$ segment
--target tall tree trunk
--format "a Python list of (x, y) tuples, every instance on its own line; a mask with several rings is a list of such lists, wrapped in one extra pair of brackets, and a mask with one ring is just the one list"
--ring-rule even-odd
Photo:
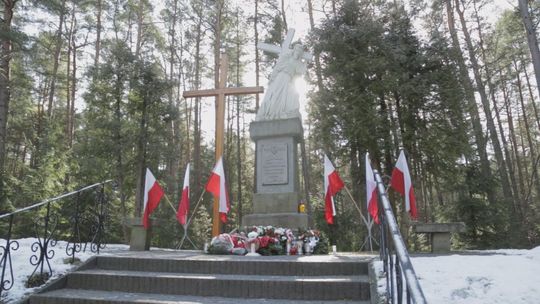
[[(396, 121), (398, 116), (397, 112), (394, 108), (392, 103), (389, 98), (388, 103), (388, 116), (390, 121), (391, 129), (390, 133), (392, 138), (393, 150), (388, 150), (389, 155), (385, 156), (388, 158), (385, 161), (385, 167), (384, 165), (386, 175), (391, 176), (393, 168), (393, 162), (392, 155), (397, 155), (400, 144), (398, 133), (399, 131), (399, 125), (397, 121)], [(378, 166), (382, 169), (384, 167)], [(397, 108), (397, 104), (396, 104), (395, 108)], [(393, 97), (396, 98), (396, 96)], [(397, 103), (397, 99), (396, 102)]]
[(77, 49), (81, 47), (76, 45), (75, 36), (74, 34), (71, 41), (73, 50), (72, 55), (73, 57), (71, 61), (72, 63), (72, 77), (71, 102), (70, 107), (68, 132), (69, 138), (68, 146), (70, 149), (73, 145), (75, 126), (74, 128), (75, 122), (75, 102), (77, 87)]
[(526, 31), (528, 43), (535, 72), (538, 92), (540, 97), (540, 51), (537, 38), (535, 29), (533, 25), (529, 11), (527, 0), (518, 0), (519, 6), (520, 15)]
[[(176, 123), (177, 122), (176, 118), (171, 118), (167, 125), (168, 140), (169, 140), (168, 144), (167, 167), (168, 171), (167, 182), (167, 188), (172, 194), (172, 199), (175, 200), (178, 193), (177, 175), (179, 170), (179, 157), (180, 153), (178, 145), (178, 132), (176, 132), (177, 128)], [(177, 45), (176, 44), (176, 26), (178, 15), (178, 0), (174, 0), (173, 5), (173, 10), (172, 19), (170, 22), (170, 28), (168, 32), (170, 41), (169, 50), (169, 83), (174, 83), (174, 71)], [(170, 111), (175, 111), (177, 110), (174, 99), (174, 92), (175, 86), (170, 86), (168, 93), (168, 102)]]
[[(214, 76), (215, 88), (219, 87), (219, 79), (220, 53), (221, 43), (222, 21), (222, 16), (224, 8), (224, 0), (216, 0), (216, 12), (215, 10), (216, 17), (214, 27), (214, 33), (215, 37), (214, 46)], [(216, 112), (217, 114), (217, 101), (215, 104)], [(216, 117), (216, 123), (217, 121), (217, 115)]]
[[(514, 211), (518, 210), (517, 206), (520, 204), (521, 197), (521, 193), (518, 187), (516, 180), (516, 175), (510, 151), (509, 150), (509, 145), (505, 134), (504, 129), (501, 118), (500, 113), (499, 107), (497, 105), (494, 93), (494, 88), (491, 88), (490, 91), (494, 110), (496, 115), (496, 119), (501, 137), (502, 142), (509, 175), (514, 195), (514, 201), (513, 199), (514, 207)], [(507, 102), (506, 93), (505, 91), (503, 94), (505, 104)]]
[(285, 1), (283, 0), (281, 0), (281, 15), (284, 26), (285, 33), (288, 29), (287, 20), (285, 8)]
[[(10, 61), (12, 57), (12, 42), (9, 35), (2, 35), (0, 39), (0, 111), (0, 205), (2, 205), (7, 198), (4, 189), (5, 172), (4, 167), (6, 156), (6, 154), (7, 121), (8, 117), (10, 98)], [(0, 21), (0, 30), (4, 33), (10, 33), (14, 10), (17, 0), (3, 0), (4, 4), (3, 17)]]
[(511, 202), (514, 207), (514, 211), (516, 211), (516, 205), (519, 204), (519, 197), (520, 197), (515, 180), (514, 170), (509, 152), (505, 134), (502, 124), (495, 94), (495, 87), (492, 81), (493, 75), (489, 66), (485, 48), (484, 45), (482, 26), (476, 3), (476, 1), (473, 1), (473, 6), (478, 33), (480, 53), (484, 64), (484, 69), (486, 78), (486, 82), (488, 86), (490, 97), (495, 113), (495, 117), (497, 122), (503, 149), (505, 166), (508, 168), (510, 180), (510, 184), (512, 185), (513, 198)]
[(383, 133), (384, 159), (384, 168), (390, 168), (393, 166), (392, 161), (392, 147), (391, 132), (392, 128), (389, 110), (386, 101), (384, 92), (381, 92), (378, 99), (379, 101), (379, 114), (382, 120), (382, 125), (380, 129)]
[[(472, 125), (480, 163), (481, 172), (484, 179), (491, 182), (493, 178), (486, 150), (486, 142), (479, 116), (478, 107), (476, 103), (472, 82), (469, 76), (467, 66), (460, 46), (455, 24), (454, 15), (451, 2), (453, 0), (446, 0), (446, 6), (449, 32), (452, 40), (453, 52), (453, 58), (457, 61), (459, 69), (460, 81), (463, 87), (467, 103), (467, 110), (470, 115)], [(489, 201), (493, 203), (496, 199), (494, 187), (488, 186), (486, 189), (486, 194)]]
[[(524, 171), (518, 147), (519, 144), (517, 138), (515, 130), (514, 122), (512, 109), (509, 98), (505, 103), (506, 110), (508, 119), (508, 126), (511, 138), (512, 147), (515, 157), (516, 164), (518, 171), (518, 181), (521, 189), (521, 193), (526, 193), (528, 190), (525, 184)], [(525, 207), (528, 203), (522, 200), (519, 206), (519, 211), (522, 217), (524, 214)]]
[[(73, 4), (71, 11), (71, 18), (70, 23), (69, 30), (66, 29), (67, 35), (67, 42), (68, 48), (66, 56), (67, 61), (66, 68), (66, 94), (65, 127), (64, 134), (66, 146), (70, 147), (69, 146), (70, 138), (69, 134), (70, 132), (70, 115), (71, 103), (74, 102), (71, 98), (72, 97), (71, 92), (72, 87), (71, 84), (71, 76), (72, 78), (71, 67), (72, 69), (71, 63), (73, 48), (72, 39), (73, 41), (74, 31), (75, 8)], [(66, 26), (67, 28), (67, 21)]]
[[(507, 121), (510, 138), (510, 146), (515, 156), (514, 156), (517, 169), (517, 181), (519, 186), (518, 191), (521, 194), (525, 193), (526, 189), (524, 184), (523, 171), (521, 160), (518, 152), (517, 145), (517, 141), (515, 131), (510, 98), (509, 98), (506, 85), (507, 85), (502, 72), (500, 68), (498, 72), (501, 82), (501, 87), (503, 95), (504, 100), (504, 104), (507, 116)], [(518, 211), (523, 218), (522, 206), (523, 201), (518, 199)]]
[(135, 211), (137, 216), (142, 216), (143, 212), (143, 202), (144, 192), (146, 161), (147, 124), (148, 106), (148, 98), (147, 93), (143, 93), (143, 98), (141, 119), (139, 125), (139, 132), (137, 150), (137, 161), (136, 165), (138, 173), (136, 189), (136, 207)]
[(96, 7), (96, 36), (95, 47), (94, 64), (94, 68), (98, 68), (100, 56), (101, 48), (101, 41), (102, 21), (101, 22), (102, 14), (102, 1), (104, 0), (97, 0)]
[[(323, 88), (322, 74), (321, 69), (320, 56), (319, 52), (315, 52), (314, 56), (315, 62), (315, 69), (317, 80), (317, 85), (319, 92), (322, 92)], [(315, 26), (313, 14), (313, 9), (312, 0), (308, 0), (308, 11), (311, 31), (315, 30)]]
[(499, 140), (497, 131), (494, 123), (488, 98), (486, 93), (485, 88), (480, 72), (480, 66), (477, 60), (476, 56), (470, 35), (464, 15), (464, 11), (460, 9), (460, 4), (461, 0), (455, 0), (456, 6), (456, 10), (459, 16), (469, 55), (477, 88), (485, 114), (486, 122), (498, 167), (504, 197), (507, 202), (512, 202), (513, 200), (512, 194), (508, 178), (507, 170)]
[[(256, 86), (260, 86), (260, 58), (258, 48), (259, 35), (258, 28), (258, 10), (259, 0), (254, 0), (255, 4), (254, 21), (254, 28), (255, 50), (255, 78)], [(255, 111), (257, 114), (260, 104), (260, 98), (259, 94), (255, 94), (256, 102)]]
[[(184, 121), (185, 123), (185, 144), (180, 144), (180, 148), (179, 152), (181, 156), (181, 164), (185, 164), (191, 162), (191, 135), (192, 113), (193, 98), (189, 98), (189, 101), (184, 98), (184, 111), (185, 117)], [(182, 101), (181, 92), (186, 90), (186, 79), (184, 69), (184, 67), (182, 63), (184, 58), (184, 41), (181, 34), (179, 41), (179, 50), (178, 59), (179, 65), (178, 69), (177, 98), (178, 108), (180, 108), (180, 104)], [(180, 18), (180, 25), (183, 29), (183, 24)], [(180, 129), (180, 123), (178, 123), (178, 129)]]
[[(242, 159), (241, 142), (242, 136), (240, 132), (240, 115), (241, 99), (239, 95), (235, 96), (236, 100), (236, 156), (237, 154), (236, 163), (237, 185), (238, 216), (237, 219), (238, 223), (238, 227), (240, 227), (242, 218), (243, 197), (242, 196)], [(240, 87), (241, 84), (240, 79), (240, 68), (241, 62), (240, 58), (241, 52), (240, 29), (239, 26), (240, 26), (238, 9), (237, 7), (236, 16), (237, 21), (236, 24), (236, 34), (237, 38), (236, 49), (236, 86)]]
[(135, 51), (135, 57), (139, 59), (139, 57), (143, 42), (143, 36), (144, 28), (143, 24), (144, 18), (144, 0), (139, 0), (139, 2), (137, 10), (137, 36), (135, 46), (136, 46)]
[[(519, 143), (521, 147), (521, 154), (522, 154), (524, 158), (527, 154), (527, 145), (525, 145), (525, 136), (523, 136), (523, 118), (521, 114), (520, 108), (519, 106), (516, 110), (517, 119), (518, 127), (517, 127), (519, 139)], [(525, 175), (525, 176), (529, 176), (529, 167), (527, 166), (523, 166), (523, 171)]]
[[(195, 98), (194, 111), (194, 150), (193, 154), (194, 158), (194, 163), (195, 183), (194, 192), (198, 198), (200, 193), (202, 185), (201, 170), (201, 144), (200, 115), (200, 105), (201, 101), (199, 97)], [(201, 76), (201, 53), (202, 31), (202, 12), (198, 16), (195, 46), (195, 74), (194, 87), (196, 91), (200, 88)]]
[[(127, 196), (125, 192), (124, 172), (125, 170), (123, 162), (123, 149), (122, 126), (122, 105), (123, 83), (125, 75), (117, 75), (117, 78), (115, 86), (115, 99), (114, 112), (116, 125), (114, 129), (114, 142), (115, 144), (114, 149), (116, 157), (116, 179), (118, 183), (118, 189), (120, 200), (120, 210), (123, 219), (127, 219), (128, 214), (126, 203)], [(127, 226), (123, 220), (123, 230), (124, 240), (127, 244), (130, 239), (130, 229), (128, 225)]]
[(54, 97), (58, 70), (59, 66), (60, 56), (63, 39), (62, 40), (63, 29), (65, 17), (66, 4), (66, 0), (63, 0), (62, 2), (60, 14), (59, 19), (59, 25), (58, 30), (56, 34), (56, 44), (55, 51), (53, 59), (53, 69), (51, 73), (51, 79), (49, 87), (49, 91), (47, 115), (50, 118), (52, 115), (52, 111), (54, 103)]
[(521, 59), (522, 64), (521, 65), (525, 78), (528, 90), (530, 97), (530, 102), (533, 108), (535, 117), (536, 125), (539, 130), (540, 130), (540, 117), (538, 108), (535, 101), (535, 95), (534, 95), (529, 75), (527, 71), (527, 67), (525, 63), (523, 56)]
[(540, 194), (540, 182), (538, 178), (538, 174), (537, 169), (535, 166), (536, 158), (536, 146), (532, 139), (531, 135), (531, 131), (528, 117), (527, 116), (527, 110), (525, 104), (523, 95), (521, 78), (519, 74), (519, 70), (517, 62), (516, 62), (515, 58), (512, 60), (516, 74), (516, 81), (517, 81), (516, 85), (518, 90), (519, 98), (520, 103), (523, 115), (523, 122), (525, 129), (526, 137), (528, 142), (532, 166), (531, 167), (532, 170), (531, 175), (531, 179), (534, 180), (537, 192)]

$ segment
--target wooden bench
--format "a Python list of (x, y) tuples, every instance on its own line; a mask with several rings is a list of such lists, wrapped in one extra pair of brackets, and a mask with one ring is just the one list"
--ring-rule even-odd
[(428, 234), (431, 246), (431, 252), (450, 252), (451, 240), (451, 233), (455, 233), (464, 232), (466, 229), (465, 223), (461, 222), (456, 222), (452, 223), (417, 223), (413, 224), (413, 231), (416, 233), (424, 233)]

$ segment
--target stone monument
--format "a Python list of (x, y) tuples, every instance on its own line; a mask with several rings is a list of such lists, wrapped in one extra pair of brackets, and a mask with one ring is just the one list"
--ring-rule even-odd
[(256, 120), (250, 124), (250, 136), (256, 145), (256, 156), (255, 165), (256, 179), (255, 192), (253, 196), (253, 214), (244, 216), (242, 220), (243, 226), (264, 226), (269, 225), (294, 229), (304, 229), (308, 227), (308, 214), (299, 212), (298, 207), (302, 197), (299, 184), (298, 146), (303, 138), (303, 130), (299, 108), (298, 94), (294, 85), (295, 78), (302, 75), (306, 72), (307, 61), (311, 60), (311, 54), (305, 52), (301, 44), (295, 43), (292, 50), (289, 46), (295, 31), (290, 29), (281, 47), (273, 46), (262, 43), (258, 44), (263, 50), (279, 53), (279, 58), (272, 72), (263, 102), (257, 114)]

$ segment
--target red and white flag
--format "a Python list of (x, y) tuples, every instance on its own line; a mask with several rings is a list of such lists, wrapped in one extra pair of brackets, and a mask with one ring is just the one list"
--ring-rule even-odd
[(401, 151), (396, 164), (393, 170), (391, 180), (391, 187), (405, 197), (405, 205), (406, 209), (410, 214), (412, 218), (416, 219), (417, 215), (416, 202), (410, 174), (405, 155), (403, 149)]
[(164, 193), (162, 189), (159, 185), (156, 179), (150, 170), (147, 168), (145, 177), (144, 200), (143, 208), (144, 212), (143, 219), (143, 225), (146, 230), (150, 225), (149, 217), (152, 212), (156, 209)]
[(182, 193), (177, 212), (176, 217), (179, 222), (182, 226), (186, 224), (187, 215), (189, 211), (190, 204), (189, 197), (189, 183), (190, 165), (188, 162), (185, 173)]
[(227, 214), (230, 209), (230, 204), (225, 181), (225, 176), (223, 166), (222, 158), (221, 156), (214, 168), (208, 181), (206, 187), (206, 191), (212, 193), (215, 197), (219, 199), (219, 210), (220, 218), (223, 223), (227, 223)]
[(333, 197), (344, 187), (344, 184), (331, 162), (325, 154), (324, 157), (324, 178), (325, 200), (325, 218), (328, 224), (334, 224), (334, 217), (336, 214), (334, 201)]
[(366, 195), (367, 209), (370, 214), (376, 223), (379, 224), (380, 222), (378, 216), (378, 205), (377, 186), (372, 169), (369, 158), (369, 153), (366, 153), (365, 158), (365, 162), (366, 168), (365, 172), (366, 180)]

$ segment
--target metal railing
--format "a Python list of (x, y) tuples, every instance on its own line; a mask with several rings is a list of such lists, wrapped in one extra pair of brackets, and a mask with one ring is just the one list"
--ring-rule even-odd
[[(53, 272), (49, 261), (55, 256), (55, 248), (57, 241), (56, 234), (67, 241), (65, 250), (72, 263), (76, 260), (76, 254), (87, 250), (87, 245), (90, 244), (90, 251), (99, 254), (100, 249), (104, 248), (103, 240), (107, 215), (108, 197), (104, 187), (113, 181), (111, 180), (102, 182), (87, 186), (77, 190), (57, 196), (7, 214), (0, 215), (0, 227), (6, 227), (7, 219), (7, 228), (5, 233), (0, 232), (0, 239), (5, 239), (4, 245), (0, 244), (0, 300), (3, 292), (12, 289), (14, 282), (14, 271), (12, 263), (11, 254), (20, 249), (20, 243), (12, 236), (27, 237), (29, 225), (33, 225), (34, 236), (38, 239), (30, 247), (33, 253), (28, 262), (35, 267), (29, 278), (36, 278), (34, 282), (36, 286), (44, 283), (52, 276)], [(23, 226), (20, 233), (13, 230), (18, 226)], [(28, 213), (34, 211), (35, 215)]]
[(426, 304), (427, 302), (415, 272), (395, 218), (381, 177), (377, 170), (374, 170), (374, 174), (380, 199), (380, 204), (383, 208), (382, 212), (379, 210), (380, 227), (381, 231), (380, 236), (380, 257), (383, 264), (383, 269), (386, 276), (387, 297), (391, 303), (396, 303), (401, 304), (404, 300), (408, 303), (421, 304)]

